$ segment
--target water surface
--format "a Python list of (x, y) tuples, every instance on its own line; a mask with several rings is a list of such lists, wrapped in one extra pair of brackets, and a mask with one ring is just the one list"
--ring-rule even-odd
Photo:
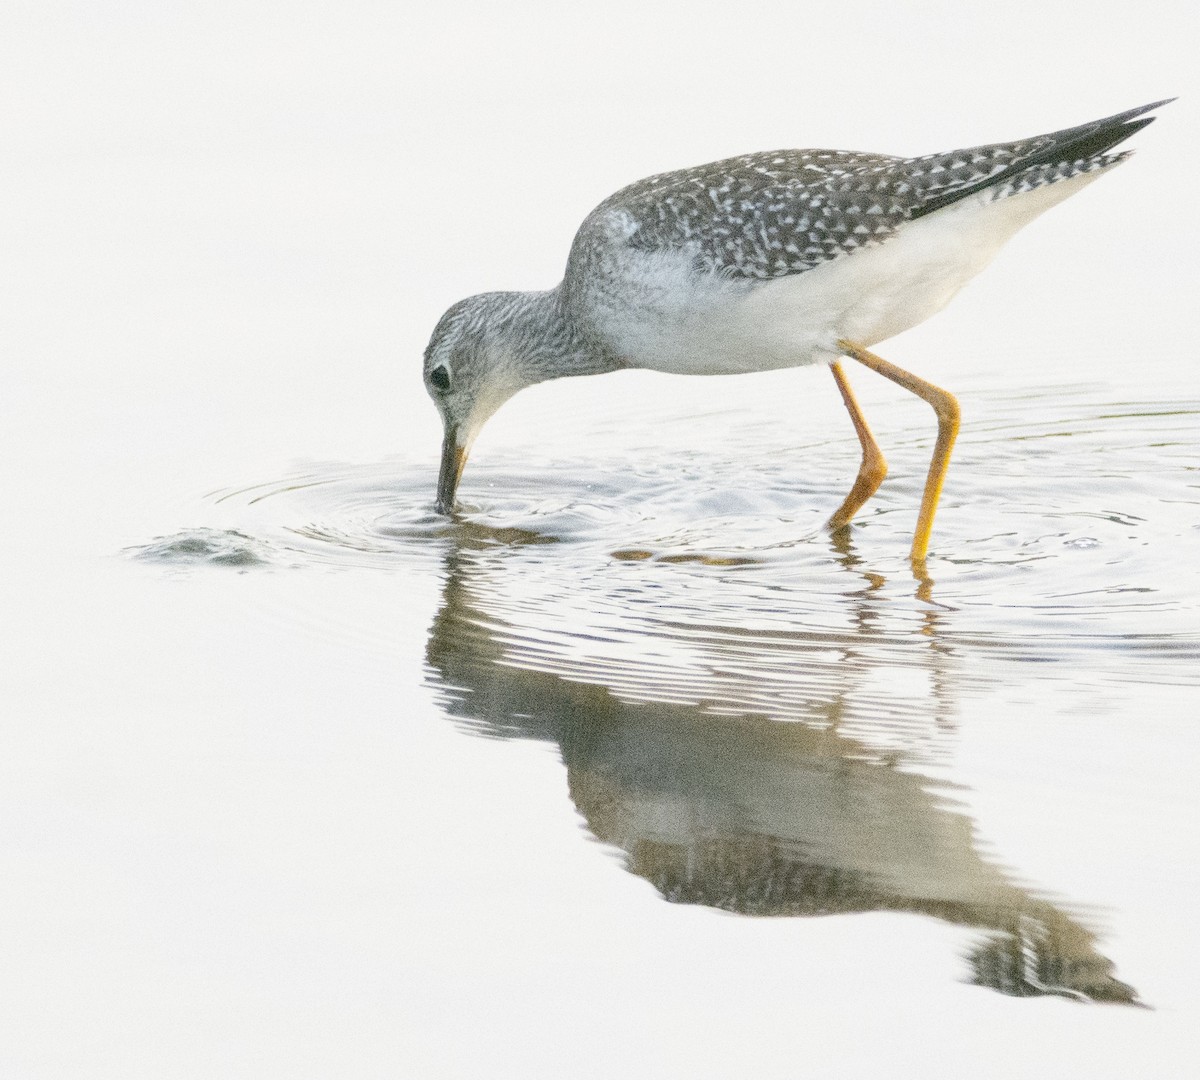
[[(1200, 402), (1108, 400), (1095, 385), (1068, 385), (1032, 395), (992, 393), (974, 405), (988, 418), (964, 436), (935, 532), (934, 555), (918, 574), (905, 558), (930, 434), (920, 415), (882, 417), (895, 474), (853, 528), (830, 535), (821, 524), (847, 484), (845, 435), (819, 429), (798, 446), (742, 408), (695, 418), (682, 409), (647, 425), (635, 414), (585, 433), (590, 455), (563, 456), (536, 442), (475, 454), (453, 520), (434, 514), (429, 460), (314, 464), (285, 477), (215, 490), (193, 509), (199, 525), (134, 549), (137, 560), (190, 571), (356, 572), (365, 581), (434, 580), (440, 596), (425, 646), (425, 679), (442, 711), (464, 734), (549, 744), (567, 772), (562, 809), (664, 900), (745, 915), (793, 918), (901, 911), (968, 928), (960, 977), (1009, 995), (1139, 1004), (1141, 991), (1113, 964), (1104, 929), (1124, 916), (1037, 878), (980, 835), (956, 761), (964, 730), (1020, 709), (1049, 732), (1061, 717), (1126, 715), (1144, 687), (1175, 687), (1181, 716), (1200, 685), (1200, 499), (1194, 453)], [(688, 446), (688, 437), (713, 428), (728, 432), (719, 445)], [(1070, 772), (1049, 778), (1060, 798), (1078, 783)], [(1135, 827), (1098, 809), (1103, 830)], [(1014, 730), (1010, 756), (1036, 755)]]

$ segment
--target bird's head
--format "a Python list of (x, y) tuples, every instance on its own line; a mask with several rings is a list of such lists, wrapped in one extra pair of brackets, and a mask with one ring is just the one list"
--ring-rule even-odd
[(489, 293), (466, 298), (450, 307), (440, 319), (424, 352), (424, 382), (443, 420), (444, 434), (437, 490), (437, 511), (448, 515), (453, 509), (457, 487), (474, 439), (486, 421), (516, 392), (540, 378), (530, 370), (520, 328), (523, 294)]

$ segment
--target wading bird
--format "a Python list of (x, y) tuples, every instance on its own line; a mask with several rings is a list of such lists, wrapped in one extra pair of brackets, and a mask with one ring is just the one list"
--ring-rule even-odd
[(960, 421), (955, 396), (875, 356), (868, 348), (922, 322), (940, 310), (1020, 228), (1131, 155), (1107, 152), (1154, 119), (1145, 115), (1169, 99), (1056, 133), (913, 158), (835, 150), (788, 150), (751, 154), (647, 178), (618, 191), (588, 215), (575, 237), (562, 283), (547, 292), (485, 292), (449, 307), (437, 325), (424, 355), (424, 381), (444, 421), (444, 438), (437, 489), (437, 510), (450, 514), (470, 446), (484, 423), (514, 392), (547, 379), (638, 368), (681, 374), (732, 374), (822, 363), (830, 366), (862, 446), (862, 462), (854, 486), (828, 523), (832, 529), (846, 525), (885, 478), (887, 464), (853, 396), (840, 359), (849, 356), (927, 401), (937, 414), (938, 432), (911, 550), (915, 563), (925, 559), (935, 512)]

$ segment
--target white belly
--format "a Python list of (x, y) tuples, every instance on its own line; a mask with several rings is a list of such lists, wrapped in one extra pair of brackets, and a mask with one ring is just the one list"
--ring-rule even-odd
[(632, 288), (621, 297), (593, 312), (594, 323), (629, 366), (682, 374), (732, 374), (832, 361), (842, 354), (836, 343), (844, 338), (866, 348), (915, 326), (936, 313), (995, 256), (1001, 246), (1023, 226), (1106, 171), (1097, 170), (1000, 200), (987, 190), (910, 223), (879, 247), (864, 249), (803, 273), (764, 282), (695, 275), (689, 256), (677, 252), (639, 255), (626, 269), (633, 272)]

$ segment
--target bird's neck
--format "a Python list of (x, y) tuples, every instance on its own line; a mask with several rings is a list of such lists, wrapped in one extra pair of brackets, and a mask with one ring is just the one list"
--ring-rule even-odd
[(505, 333), (514, 361), (521, 366), (529, 383), (562, 377), (605, 373), (625, 365), (592, 339), (571, 315), (560, 287), (542, 292), (523, 292), (502, 294), (506, 303)]

